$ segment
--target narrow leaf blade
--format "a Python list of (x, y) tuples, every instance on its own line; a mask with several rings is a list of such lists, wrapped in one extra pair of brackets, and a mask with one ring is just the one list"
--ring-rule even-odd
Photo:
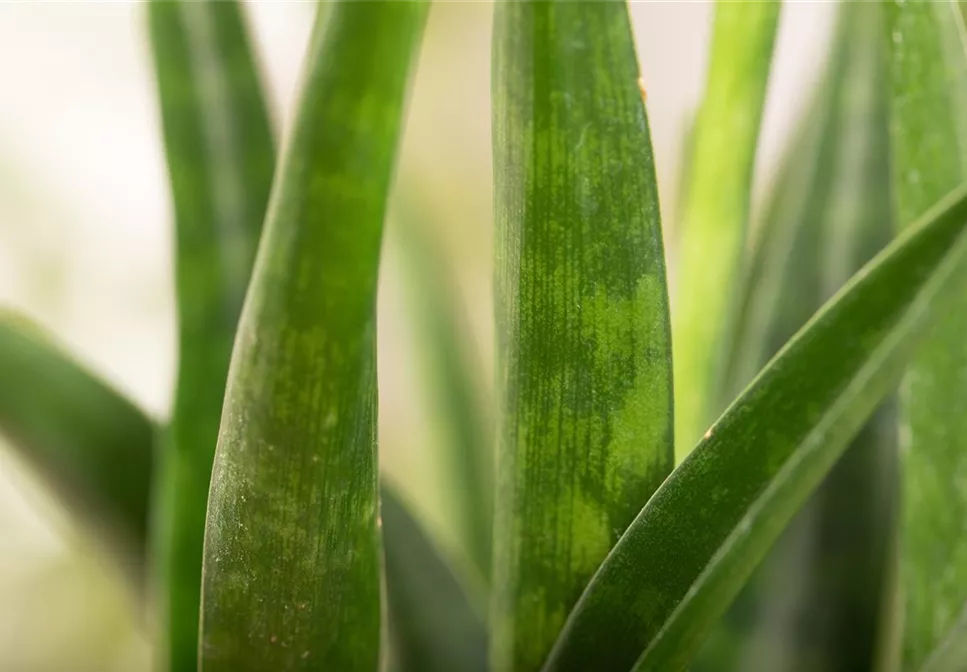
[(925, 220), (875, 258), (790, 342), (710, 430), (694, 452), (657, 491), (605, 561), (571, 615), (545, 669), (549, 671), (576, 670), (681, 670), (689, 663), (708, 632), (780, 532), (900, 376), (928, 328), (952, 302), (967, 274), (967, 190), (961, 188), (928, 214)]
[(720, 346), (727, 331), (747, 228), (754, 159), (781, 3), (769, 0), (762, 2), (717, 2), (716, 6), (707, 89), (695, 126), (694, 153), (690, 160), (679, 247), (678, 284), (673, 311), (676, 457), (683, 458), (716, 411), (714, 400), (720, 358), (725, 354)]
[(425, 2), (331, 2), (325, 22), (318, 13), (306, 61), (301, 95), (280, 170), (233, 357), (212, 480), (204, 555), (201, 665), (204, 670), (271, 669), (376, 669), (379, 660), (381, 552), (377, 527), (375, 305), (381, 234), (408, 77), (427, 11)]
[(493, 65), (496, 241), (496, 279), (499, 421), (491, 661), (495, 670), (531, 672), (541, 665), (567, 615), (599, 563), (672, 466), (671, 366), (664, 261), (651, 145), (626, 3), (506, 2), (495, 6)]
[(0, 431), (9, 438), (11, 447), (63, 503), (70, 520), (114, 551), (120, 567), (140, 590), (143, 581), (148, 520), (148, 508), (155, 429), (152, 423), (136, 406), (76, 362), (48, 338), (44, 332), (21, 316), (1, 313), (0, 322), (0, 408)]
[(158, 653), (162, 668), (176, 670), (196, 669), (202, 554), (209, 483), (232, 344), (261, 229), (274, 167), (274, 147), (265, 104), (241, 13), (237, 2), (198, 2), (154, 0), (147, 7), (167, 159), (175, 213), (175, 271), (178, 317), (179, 368), (172, 420), (160, 446), (153, 548), (158, 566), (161, 642)]

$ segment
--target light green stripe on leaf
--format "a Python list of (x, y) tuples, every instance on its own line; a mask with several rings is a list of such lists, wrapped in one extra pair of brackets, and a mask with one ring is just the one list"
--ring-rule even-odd
[[(967, 604), (967, 416), (963, 411), (967, 393), (967, 303), (961, 298), (916, 358), (900, 390), (901, 407), (902, 493), (900, 579), (904, 602), (902, 662), (905, 670), (919, 670), (933, 651), (944, 639)], [(900, 226), (907, 226), (939, 196), (965, 180), (963, 137), (967, 127), (967, 111), (963, 88), (967, 56), (964, 51), (962, 18), (955, 2), (907, 2), (888, 5), (893, 94), (891, 119), (894, 179)], [(967, 284), (961, 284), (961, 297), (967, 291)]]
[(381, 552), (377, 523), (375, 305), (382, 228), (409, 75), (427, 12), (426, 3), (402, 2), (331, 2), (325, 22), (318, 16), (307, 54), (301, 95), (276, 182), (265, 231), (234, 350), (212, 480), (204, 555), (201, 660), (203, 670), (376, 670), (379, 661)]
[(720, 380), (719, 361), (724, 354), (723, 345), (735, 292), (748, 223), (754, 161), (780, 6), (779, 1), (731, 2), (724, 0), (717, 2), (705, 98), (697, 118), (684, 200), (676, 275), (678, 279), (673, 310), (676, 456), (680, 459), (689, 452), (717, 410), (713, 398)]
[(39, 476), (61, 502), (70, 520), (109, 550), (135, 586), (141, 589), (145, 567), (144, 549), (148, 523), (148, 494), (150, 489), (154, 433), (152, 422), (132, 403), (86, 370), (50, 340), (43, 331), (20, 316), (0, 312), (0, 426), (0, 430), (20, 458)]
[(495, 161), (496, 265), (499, 419), (491, 659), (493, 670), (530, 672), (540, 667), (568, 613), (608, 550), (668, 473), (673, 463), (670, 348), (664, 262), (652, 152), (627, 10), (625, 3), (497, 3), (493, 55), (493, 121)]
[(239, 6), (234, 2), (199, 2), (155, 0), (148, 5), (149, 27), (159, 94), (163, 131), (175, 213), (175, 272), (179, 334), (179, 366), (172, 422), (160, 444), (155, 519), (152, 548), (159, 573), (160, 634), (159, 657), (163, 670), (196, 670), (199, 600), (205, 516), (211, 471), (232, 344), (266, 208), (274, 165), (274, 147), (257, 73)]
[(955, 303), (967, 274), (967, 189), (961, 188), (928, 213), (923, 220), (871, 261), (800, 331), (713, 426), (691, 456), (677, 468), (654, 495), (602, 565), (572, 613), (545, 669), (549, 672), (630, 669), (669, 672), (685, 669), (709, 632), (767, 550), (900, 376), (931, 325)]

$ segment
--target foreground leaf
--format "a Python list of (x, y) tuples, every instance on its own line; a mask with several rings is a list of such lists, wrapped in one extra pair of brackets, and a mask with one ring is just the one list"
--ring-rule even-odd
[(139, 589), (143, 580), (148, 519), (148, 494), (150, 490), (154, 429), (150, 420), (132, 403), (81, 366), (48, 339), (41, 330), (20, 316), (0, 313), (0, 431), (11, 440), (10, 446), (62, 502), (70, 519), (116, 553), (114, 557)]
[(550, 670), (684, 670), (709, 631), (776, 537), (901, 375), (932, 323), (953, 304), (967, 275), (967, 189), (961, 188), (859, 272), (851, 282), (795, 336), (709, 431), (694, 452), (657, 491), (610, 554), (573, 611), (545, 669)]
[(172, 423), (160, 446), (156, 523), (152, 542), (158, 565), (162, 666), (172, 670), (196, 670), (202, 553), (209, 483), (232, 344), (266, 208), (274, 165), (274, 146), (254, 62), (239, 7), (236, 2), (199, 2), (155, 0), (148, 7), (150, 28), (176, 222), (175, 270), (179, 333), (179, 367)]
[[(763, 228), (762, 244), (754, 253), (739, 337), (734, 340), (737, 377), (729, 385), (736, 393), (807, 320), (811, 313), (891, 238), (892, 227), (887, 117), (887, 84), (883, 53), (882, 11), (878, 3), (841, 3), (838, 29), (824, 84), (800, 131), (796, 133)], [(893, 531), (897, 464), (894, 415), (891, 405), (874, 415), (790, 525), (729, 610), (724, 627), (717, 628), (703, 650), (701, 670), (849, 671), (874, 669), (884, 605), (887, 562)]]
[(472, 609), (464, 588), (427, 535), (391, 488), (384, 485), (381, 489), (381, 513), (385, 558), (385, 566), (391, 637), (394, 644), (392, 669), (398, 672), (486, 672), (487, 632), (482, 618)]
[(280, 170), (232, 361), (212, 481), (204, 555), (201, 662), (204, 670), (273, 669), (376, 670), (380, 638), (380, 547), (377, 528), (375, 303), (382, 227), (409, 71), (428, 8), (423, 2), (343, 2), (331, 4), (326, 21), (317, 18), (307, 55), (301, 96)]
[(452, 289), (454, 277), (424, 222), (428, 209), (411, 204), (400, 219), (400, 246), (406, 273), (411, 285), (407, 294), (425, 364), (428, 391), (434, 402), (437, 413), (434, 417), (444, 435), (445, 446), (440, 458), (448, 502), (452, 502), (453, 512), (466, 552), (482, 582), (489, 582), (492, 557), (493, 515), (493, 471), (494, 455), (491, 423), (483, 403), (468, 348), (467, 332), (460, 320), (460, 308)]
[[(963, 413), (967, 390), (967, 303), (962, 296), (967, 285), (961, 285), (961, 297), (915, 360), (900, 390), (903, 467), (900, 567), (903, 600), (903, 669), (919, 670), (935, 647), (946, 637), (967, 604), (967, 491), (963, 488), (967, 472), (967, 414)], [(965, 178), (963, 133), (967, 130), (967, 108), (963, 96), (967, 61), (962, 40), (963, 26), (957, 5), (951, 2), (917, 3), (890, 4), (889, 9), (893, 92), (892, 115), (893, 165), (900, 226), (908, 225), (941, 195)], [(958, 668), (967, 666), (964, 658)]]
[(683, 458), (716, 411), (712, 400), (719, 374), (718, 366), (730, 311), (747, 229), (754, 160), (779, 13), (780, 2), (769, 0), (762, 2), (717, 2), (705, 99), (697, 117), (682, 215), (677, 288), (673, 313), (676, 457)]
[(494, 670), (538, 670), (570, 610), (599, 563), (672, 466), (671, 375), (665, 273), (652, 152), (625, 3), (562, 3), (525, 2), (496, 4), (493, 57), (498, 375), (500, 410), (495, 534), (492, 663)]

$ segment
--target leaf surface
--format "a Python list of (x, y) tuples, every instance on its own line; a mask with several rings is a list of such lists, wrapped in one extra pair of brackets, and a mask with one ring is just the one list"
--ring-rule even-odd
[(625, 3), (506, 2), (495, 5), (493, 65), (496, 243), (496, 311), (499, 415), (491, 660), (493, 670), (529, 672), (539, 669), (573, 604), (615, 541), (670, 470), (673, 462), (670, 342), (664, 260), (651, 143)]
[(210, 494), (204, 553), (201, 669), (376, 670), (379, 661), (381, 552), (377, 522), (375, 304), (382, 229), (408, 79), (427, 11), (425, 2), (329, 2), (326, 20), (318, 12), (304, 67), (303, 86), (287, 145), (282, 156), (265, 229), (232, 358)]

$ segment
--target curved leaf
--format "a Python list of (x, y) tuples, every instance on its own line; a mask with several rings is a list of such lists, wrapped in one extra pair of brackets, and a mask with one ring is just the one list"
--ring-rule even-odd
[(381, 514), (391, 639), (394, 645), (391, 669), (400, 672), (486, 672), (487, 633), (484, 621), (472, 608), (462, 585), (427, 535), (391, 488), (384, 485), (381, 489)]
[(232, 344), (265, 212), (274, 165), (274, 146), (253, 58), (238, 5), (234, 2), (199, 2), (155, 0), (147, 6), (176, 222), (175, 270), (179, 332), (179, 367), (172, 422), (159, 448), (156, 524), (152, 542), (160, 577), (159, 588), (162, 666), (172, 670), (195, 670), (197, 663), (198, 616), (205, 517), (210, 477)]
[[(919, 670), (933, 649), (940, 644), (967, 603), (967, 493), (964, 489), (967, 467), (967, 419), (962, 409), (967, 394), (967, 301), (960, 299), (919, 354), (900, 388), (900, 430), (903, 468), (900, 549), (900, 577), (903, 602), (902, 662), (905, 670)], [(962, 18), (956, 2), (891, 3), (888, 10), (893, 92), (892, 111), (893, 169), (900, 226), (911, 223), (938, 197), (965, 178), (964, 134), (967, 130), (966, 78), (967, 58), (964, 51)]]
[(794, 337), (709, 431), (694, 452), (657, 491), (610, 554), (573, 611), (545, 669), (550, 670), (680, 670), (686, 666), (709, 631), (776, 537), (900, 376), (929, 327), (953, 302), (967, 276), (967, 189), (961, 188), (860, 271), (851, 282)]
[(380, 548), (377, 529), (375, 302), (382, 227), (409, 71), (428, 8), (423, 2), (332, 2), (324, 23), (318, 14), (308, 53), (301, 96), (280, 170), (233, 356), (212, 480), (204, 554), (201, 663), (204, 670), (271, 669), (375, 670), (378, 663), (380, 635)]
[(496, 4), (493, 59), (498, 377), (500, 408), (495, 534), (492, 666), (494, 670), (538, 670), (574, 602), (605, 555), (672, 466), (671, 371), (664, 261), (651, 144), (625, 3), (508, 2)]
[(713, 396), (717, 383), (719, 358), (725, 354), (721, 344), (726, 333), (747, 229), (754, 160), (780, 6), (776, 0), (760, 2), (717, 2), (705, 101), (697, 117), (682, 216), (677, 275), (679, 279), (673, 310), (676, 457), (683, 458), (714, 414)]
[(61, 500), (70, 519), (118, 552), (115, 557), (139, 589), (143, 581), (154, 434), (154, 425), (134, 404), (82, 367), (48, 339), (43, 332), (20, 316), (0, 313), (0, 425), (0, 430), (11, 439), (11, 446), (30, 468), (39, 474)]

